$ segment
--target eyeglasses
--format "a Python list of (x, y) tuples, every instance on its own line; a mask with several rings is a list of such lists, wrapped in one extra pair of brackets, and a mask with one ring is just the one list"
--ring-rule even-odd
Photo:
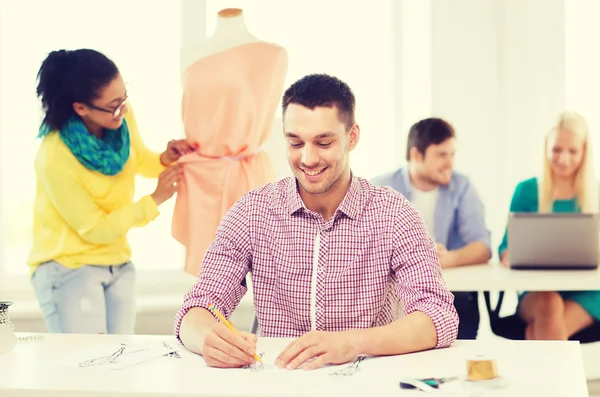
[(116, 107), (112, 109), (108, 109), (95, 106), (87, 102), (87, 106), (91, 108), (96, 110), (101, 111), (112, 114), (113, 118), (117, 118), (121, 115), (123, 107), (128, 103), (128, 96), (126, 96), (124, 100)]

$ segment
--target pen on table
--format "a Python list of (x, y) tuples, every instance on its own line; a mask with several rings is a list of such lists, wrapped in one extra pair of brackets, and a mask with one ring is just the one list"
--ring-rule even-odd
[(400, 382), (400, 388), (405, 389), (413, 389), (418, 388), (422, 390), (425, 389), (429, 390), (429, 388), (438, 389), (441, 384), (456, 380), (458, 380), (458, 377), (450, 377), (446, 378), (432, 378), (410, 379), (406, 379)]
[[(237, 330), (235, 328), (218, 310), (213, 304), (209, 304), (209, 310), (216, 314), (218, 316), (222, 323), (226, 325), (230, 330), (236, 334), (236, 335), (241, 336)], [(255, 352), (254, 356), (255, 360), (263, 364), (262, 360)]]

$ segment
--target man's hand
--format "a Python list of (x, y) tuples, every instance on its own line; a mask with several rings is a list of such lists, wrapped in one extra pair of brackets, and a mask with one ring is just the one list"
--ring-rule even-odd
[(455, 262), (455, 253), (452, 251), (447, 250), (447, 248), (442, 244), (441, 243), (437, 243), (437, 252), (441, 267), (444, 268), (450, 267), (454, 266)]
[(202, 354), (207, 365), (212, 367), (227, 368), (237, 368), (255, 363), (254, 355), (256, 351), (256, 335), (240, 331), (241, 336), (237, 335), (221, 322), (218, 322), (211, 328), (209, 333), (204, 338), (204, 343), (202, 349)]
[(343, 364), (351, 361), (362, 352), (359, 351), (359, 336), (356, 331), (333, 332), (311, 331), (294, 341), (284, 349), (278, 357), (275, 363), (278, 367), (292, 370), (298, 368), (304, 364), (303, 368), (309, 370), (316, 369), (329, 364)]
[(444, 255), (444, 254), (448, 253), (448, 251), (444, 244), (438, 243), (436, 245), (438, 256)]

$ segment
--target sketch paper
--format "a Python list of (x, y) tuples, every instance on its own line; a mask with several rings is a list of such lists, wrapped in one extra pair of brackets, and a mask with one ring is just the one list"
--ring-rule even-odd
[(352, 362), (330, 373), (330, 375), (339, 376), (352, 376), (358, 372), (359, 372), (361, 368), (360, 365), (367, 356), (359, 356)]
[[(223, 369), (207, 367), (200, 356), (195, 363), (185, 364), (187, 371), (205, 379), (211, 379), (211, 384), (220, 385), (226, 384), (227, 395), (231, 396), (247, 394), (249, 386), (259, 388), (252, 394), (268, 397), (324, 396), (324, 391), (331, 390), (338, 390), (333, 394), (351, 397), (362, 397), (370, 395), (368, 387), (360, 386), (370, 384), (371, 379), (369, 371), (361, 366), (370, 360), (361, 357), (349, 363), (341, 365), (329, 365), (313, 370), (305, 370), (301, 367), (294, 370), (283, 369), (276, 366), (275, 361), (281, 351), (280, 349), (267, 349), (261, 350), (260, 345), (257, 353), (263, 361), (263, 365), (257, 363), (238, 369)], [(207, 395), (218, 394), (224, 391), (223, 386), (215, 386), (215, 390), (203, 390)], [(186, 354), (184, 360), (188, 359)]]
[(107, 369), (121, 369), (163, 356), (175, 357), (179, 356), (176, 350), (172, 346), (178, 347), (174, 343), (163, 341), (145, 341), (147, 342), (93, 345), (78, 350), (59, 358), (59, 365), (70, 367)]
[[(311, 370), (310, 373), (316, 374), (315, 373), (333, 376), (352, 376), (361, 370), (360, 365), (366, 357), (364, 356), (359, 356), (350, 363), (342, 365), (329, 365), (315, 370)], [(263, 364), (257, 362), (239, 369), (240, 371), (249, 372), (261, 372), (271, 370), (276, 370), (290, 372), (287, 370), (279, 368), (269, 361), (270, 355), (263, 352), (258, 353), (258, 356), (263, 360)], [(295, 372), (302, 371), (302, 366)]]

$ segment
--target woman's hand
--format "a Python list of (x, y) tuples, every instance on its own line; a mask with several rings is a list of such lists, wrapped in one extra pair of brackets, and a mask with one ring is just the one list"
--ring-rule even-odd
[(168, 142), (167, 149), (161, 154), (160, 159), (161, 163), (165, 166), (168, 166), (175, 162), (179, 160), (180, 157), (186, 154), (193, 152), (195, 149), (195, 147), (188, 143), (184, 138), (180, 140), (172, 140)]
[(509, 252), (508, 250), (504, 250), (500, 256), (500, 260), (502, 265), (508, 268), (510, 268), (509, 256)]
[(177, 164), (179, 165), (170, 166), (160, 174), (155, 192), (151, 194), (152, 197), (158, 206), (173, 196), (178, 189), (183, 175), (183, 164)]

